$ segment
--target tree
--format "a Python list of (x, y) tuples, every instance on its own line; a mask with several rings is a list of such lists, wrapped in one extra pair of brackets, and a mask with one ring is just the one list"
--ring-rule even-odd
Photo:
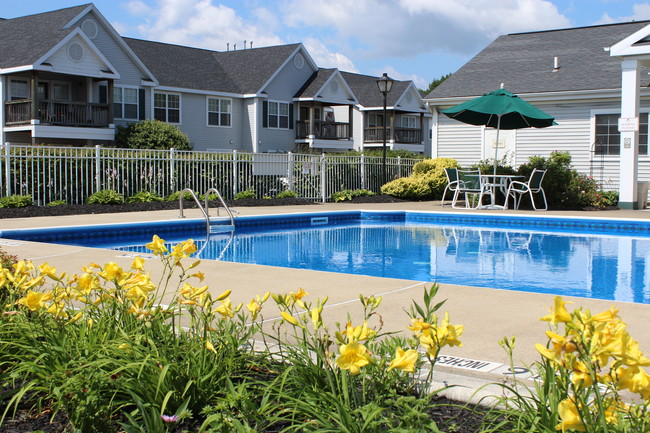
[(173, 148), (179, 150), (190, 150), (191, 147), (188, 136), (180, 130), (177, 126), (156, 120), (146, 120), (138, 122), (132, 123), (125, 127), (119, 126), (116, 135), (116, 146), (124, 148), (145, 149), (156, 149), (163, 150)]
[(440, 78), (432, 80), (429, 84), (428, 88), (424, 90), (420, 88), (420, 92), (425, 96), (427, 95), (437, 87), (448, 78), (453, 74), (449, 73), (448, 74), (442, 75)]

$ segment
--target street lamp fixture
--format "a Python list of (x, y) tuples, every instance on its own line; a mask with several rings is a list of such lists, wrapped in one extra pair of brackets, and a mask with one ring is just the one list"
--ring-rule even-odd
[(387, 180), (386, 163), (387, 137), (387, 94), (391, 91), (394, 81), (394, 80), (387, 76), (387, 73), (383, 73), (383, 76), (377, 80), (377, 84), (379, 89), (383, 96), (383, 139), (382, 162), (382, 185), (386, 184)]

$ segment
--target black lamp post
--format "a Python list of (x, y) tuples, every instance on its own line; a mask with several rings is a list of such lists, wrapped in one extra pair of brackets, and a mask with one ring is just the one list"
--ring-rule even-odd
[(391, 78), (387, 76), (387, 73), (383, 73), (383, 76), (377, 80), (378, 87), (383, 96), (383, 141), (382, 164), (382, 185), (386, 184), (387, 179), (386, 166), (386, 153), (387, 145), (386, 147), (387, 137), (387, 117), (386, 113), (387, 107), (387, 95), (391, 90), (394, 82)]

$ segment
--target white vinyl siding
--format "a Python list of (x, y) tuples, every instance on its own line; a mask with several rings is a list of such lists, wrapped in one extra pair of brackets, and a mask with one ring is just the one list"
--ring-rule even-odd
[(181, 119), (180, 110), (181, 98), (180, 94), (158, 92), (154, 92), (154, 118), (157, 120), (174, 124), (181, 124)]
[(209, 97), (207, 99), (207, 124), (210, 126), (224, 126), (231, 127), (232, 105), (232, 101), (228, 99)]

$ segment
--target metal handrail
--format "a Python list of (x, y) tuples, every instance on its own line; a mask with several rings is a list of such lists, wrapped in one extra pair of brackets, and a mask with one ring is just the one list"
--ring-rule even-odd
[(186, 188), (181, 191), (179, 198), (179, 205), (180, 213), (179, 218), (185, 218), (183, 211), (183, 201), (185, 192), (188, 192), (197, 204), (199, 208), (203, 214), (206, 220), (206, 228), (209, 233), (210, 229), (210, 224), (209, 215), (194, 192), (191, 188)]
[[(209, 219), (209, 209), (208, 205), (209, 197), (209, 192), (215, 192), (222, 206), (221, 207), (226, 210), (229, 216), (231, 224), (234, 226), (234, 218), (231, 209), (228, 207), (219, 191), (213, 187), (207, 190), (204, 197), (206, 213)], [(217, 214), (219, 211), (217, 207), (217, 209)]]

